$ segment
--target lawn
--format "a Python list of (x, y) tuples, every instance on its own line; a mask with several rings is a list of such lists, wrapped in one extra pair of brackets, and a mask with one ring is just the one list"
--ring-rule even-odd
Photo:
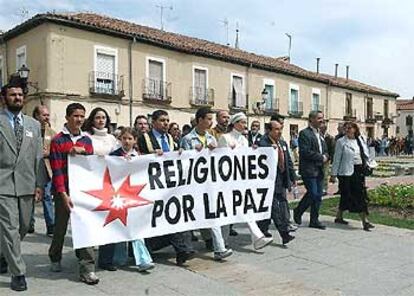
[[(372, 201), (369, 205), (369, 220), (374, 224), (380, 224), (414, 230), (414, 207), (412, 206), (414, 197), (411, 193), (414, 190), (413, 185), (401, 185), (389, 186), (386, 191), (384, 185), (383, 185), (373, 190), (370, 190), (369, 195)], [(339, 202), (339, 196), (335, 196), (335, 197), (324, 199), (320, 211), (320, 215), (335, 216)], [(359, 220), (359, 215), (357, 214), (345, 212), (343, 217), (346, 219)], [(290, 208), (292, 209), (297, 206), (298, 201), (290, 203)], [(378, 198), (379, 193), (385, 193), (385, 192), (389, 193), (385, 196), (380, 196), (383, 198)], [(383, 202), (387, 198), (392, 199), (392, 202)], [(399, 195), (397, 198), (394, 193), (397, 189)], [(407, 186), (411, 187), (408, 192)], [(401, 190), (402, 187), (405, 190)]]

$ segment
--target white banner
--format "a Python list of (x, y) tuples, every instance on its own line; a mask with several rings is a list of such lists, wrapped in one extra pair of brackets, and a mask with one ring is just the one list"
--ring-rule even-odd
[(162, 156), (150, 155), (141, 156), (128, 160), (122, 157), (108, 156), (77, 156), (69, 158), (69, 183), (70, 193), (74, 206), (70, 215), (74, 249), (150, 237), (184, 231), (269, 218), (276, 174), (277, 156), (274, 148), (241, 148), (232, 150), (228, 148), (218, 148), (212, 151), (206, 149), (200, 152), (194, 151), (185, 151), (180, 155), (176, 152), (167, 153)]

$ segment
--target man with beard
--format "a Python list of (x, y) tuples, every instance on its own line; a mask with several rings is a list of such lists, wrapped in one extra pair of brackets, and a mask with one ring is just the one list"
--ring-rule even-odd
[(21, 241), (28, 232), (34, 200), (41, 200), (44, 176), (39, 175), (39, 168), (42, 157), (42, 141), (40, 125), (37, 121), (21, 113), (24, 103), (24, 97), (23, 86), (19, 78), (2, 87), (1, 93), (4, 100), (4, 108), (0, 113), (0, 164), (1, 170), (0, 181), (0, 252), (3, 257), (0, 261), (0, 273), (6, 273), (8, 267), (12, 276), (10, 286), (12, 290), (19, 291), (27, 290), (27, 284), (25, 279), (26, 267), (21, 255)]
[(229, 112), (225, 110), (221, 110), (216, 113), (216, 119), (217, 123), (216, 126), (208, 131), (211, 135), (213, 135), (217, 141), (223, 134), (227, 133), (228, 126), (230, 118)]
[[(155, 110), (152, 115), (152, 129), (138, 137), (138, 149), (141, 154), (151, 154), (155, 153), (158, 155), (179, 149), (173, 138), (168, 132), (169, 124), (169, 114), (164, 110)], [(176, 265), (181, 266), (191, 257), (193, 250), (191, 243), (187, 242), (186, 237), (186, 233), (180, 232), (156, 237), (148, 238), (145, 241), (148, 248), (151, 252), (155, 251), (168, 246), (172, 245), (176, 253)]]

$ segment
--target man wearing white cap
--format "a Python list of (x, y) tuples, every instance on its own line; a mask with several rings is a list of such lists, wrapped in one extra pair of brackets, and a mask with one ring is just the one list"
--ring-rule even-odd
[[(229, 147), (233, 149), (240, 147), (248, 147), (249, 145), (247, 139), (243, 133), (247, 127), (247, 117), (242, 111), (233, 115), (230, 120), (229, 125), (230, 132), (221, 136), (218, 141), (218, 147)], [(273, 237), (266, 237), (262, 232), (254, 220), (247, 223), (250, 230), (254, 248), (257, 250), (263, 248), (269, 244), (273, 241)], [(224, 227), (224, 237), (227, 237), (228, 232), (228, 228)]]

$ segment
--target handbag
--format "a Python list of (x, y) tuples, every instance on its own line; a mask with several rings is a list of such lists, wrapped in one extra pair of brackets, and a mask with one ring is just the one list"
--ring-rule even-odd
[(357, 137), (357, 142), (360, 149), (361, 158), (362, 160), (362, 174), (365, 176), (371, 176), (373, 172), (373, 170), (368, 164), (368, 160), (366, 155), (364, 152), (362, 144), (359, 137)]

